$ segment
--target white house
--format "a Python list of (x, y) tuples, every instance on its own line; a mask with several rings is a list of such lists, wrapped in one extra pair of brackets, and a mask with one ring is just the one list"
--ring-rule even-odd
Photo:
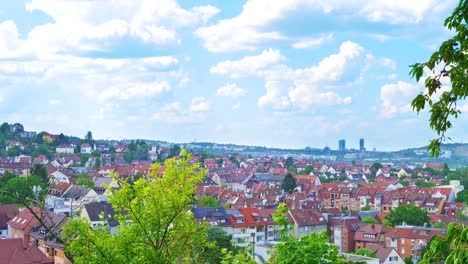
[(56, 147), (56, 153), (59, 154), (74, 154), (74, 147), (72, 145), (68, 144), (60, 144), (60, 145)]
[(80, 152), (83, 154), (91, 154), (91, 153), (93, 150), (92, 146), (90, 144), (86, 143), (82, 144), (81, 147)]

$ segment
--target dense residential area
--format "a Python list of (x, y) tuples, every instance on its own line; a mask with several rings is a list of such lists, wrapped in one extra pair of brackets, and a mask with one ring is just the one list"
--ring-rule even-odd
[[(468, 167), (452, 169), (445, 164), (426, 162), (413, 164), (354, 160), (350, 162), (289, 157), (278, 155), (253, 156), (233, 153), (213, 154), (206, 151), (192, 150), (188, 165), (198, 165), (204, 177), (197, 183), (193, 205), (190, 210), (196, 223), (221, 228), (238, 247), (252, 247), (254, 259), (263, 264), (269, 257), (269, 250), (280, 241), (282, 228), (273, 218), (278, 207), (283, 204), (288, 208), (285, 216), (291, 227), (287, 232), (297, 238), (326, 230), (331, 244), (336, 245), (340, 253), (350, 259), (362, 255), (364, 263), (418, 263), (433, 237), (446, 235), (448, 225), (453, 222), (468, 223)], [(71, 219), (84, 219), (91, 229), (107, 230), (110, 235), (118, 232), (122, 214), (109, 201), (115, 190), (122, 188), (122, 181), (135, 182), (139, 179), (148, 179), (151, 173), (164, 178), (167, 159), (181, 160), (183, 149), (176, 144), (153, 145), (141, 140), (110, 143), (93, 139), (91, 131), (81, 138), (46, 132), (25, 131), (22, 125), (3, 123), (0, 128), (0, 255), (13, 260), (21, 258), (21, 263), (71, 263), (64, 248), (64, 241), (61, 237), (63, 226)], [(154, 163), (161, 164), (154, 173)]]

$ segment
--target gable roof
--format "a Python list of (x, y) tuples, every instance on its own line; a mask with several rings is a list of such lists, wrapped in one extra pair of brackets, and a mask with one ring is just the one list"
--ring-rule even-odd
[(113, 227), (118, 225), (118, 221), (114, 218), (115, 214), (114, 210), (110, 204), (106, 202), (91, 202), (93, 203), (85, 204), (83, 209), (87, 211), (90, 221), (102, 221), (101, 216), (101, 212), (103, 215), (104, 219), (108, 220), (109, 225)]
[(20, 239), (8, 239), (0, 240), (0, 263), (31, 264), (42, 264), (55, 263), (50, 260), (35, 246), (26, 247), (23, 242), (23, 240), (19, 238)]
[(8, 225), (7, 223), (19, 213), (19, 210), (17, 205), (15, 204), (0, 204), (0, 229), (7, 229)]
[[(38, 223), (38, 221), (34, 216), (29, 209), (26, 208), (22, 211), (15, 217), (8, 222), (8, 225), (17, 229), (24, 230), (29, 227), (31, 228)], [(34, 208), (32, 209), (36, 212), (35, 213), (40, 215), (41, 213), (39, 208)]]

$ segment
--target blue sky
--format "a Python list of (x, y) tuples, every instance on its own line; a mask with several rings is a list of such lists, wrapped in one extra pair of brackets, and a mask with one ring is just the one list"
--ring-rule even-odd
[[(201, 141), (295, 148), (329, 146), (336, 149), (339, 139), (347, 139), (347, 147), (358, 148), (359, 138), (365, 138), (368, 149), (389, 150), (425, 145), (435, 134), (428, 127), (428, 113), (416, 114), (408, 107), (413, 97), (425, 88), (408, 77), (409, 65), (426, 59), (451, 32), (443, 28), (443, 20), (456, 5), (456, 1), (414, 0), (376, 1), (300, 0), (197, 1), (153, 0), (25, 0), (27, 1), (0, 1), (0, 120), (23, 123), (27, 130), (54, 132), (82, 136), (90, 129), (96, 138), (142, 138), (181, 142)], [(455, 142), (468, 142), (468, 114), (462, 114), (449, 134)], [(462, 102), (459, 109), (468, 112), (468, 103)], [(446, 81), (444, 89), (451, 89)]]

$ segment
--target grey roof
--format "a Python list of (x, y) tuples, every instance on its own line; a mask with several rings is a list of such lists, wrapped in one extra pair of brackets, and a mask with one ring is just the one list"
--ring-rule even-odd
[(117, 226), (119, 224), (117, 220), (114, 218), (115, 214), (114, 210), (110, 204), (106, 202), (91, 202), (93, 203), (85, 204), (84, 206), (84, 210), (86, 210), (91, 221), (101, 221), (101, 217), (100, 216), (102, 212), (104, 219), (108, 220), (109, 225), (113, 227)]
[(227, 218), (228, 216), (225, 209), (221, 207), (215, 208), (194, 207), (193, 207), (192, 210), (196, 218), (212, 217), (219, 218)]
[(62, 198), (71, 199), (76, 199), (82, 197), (88, 193), (91, 189), (89, 187), (76, 185), (72, 185), (62, 196)]

